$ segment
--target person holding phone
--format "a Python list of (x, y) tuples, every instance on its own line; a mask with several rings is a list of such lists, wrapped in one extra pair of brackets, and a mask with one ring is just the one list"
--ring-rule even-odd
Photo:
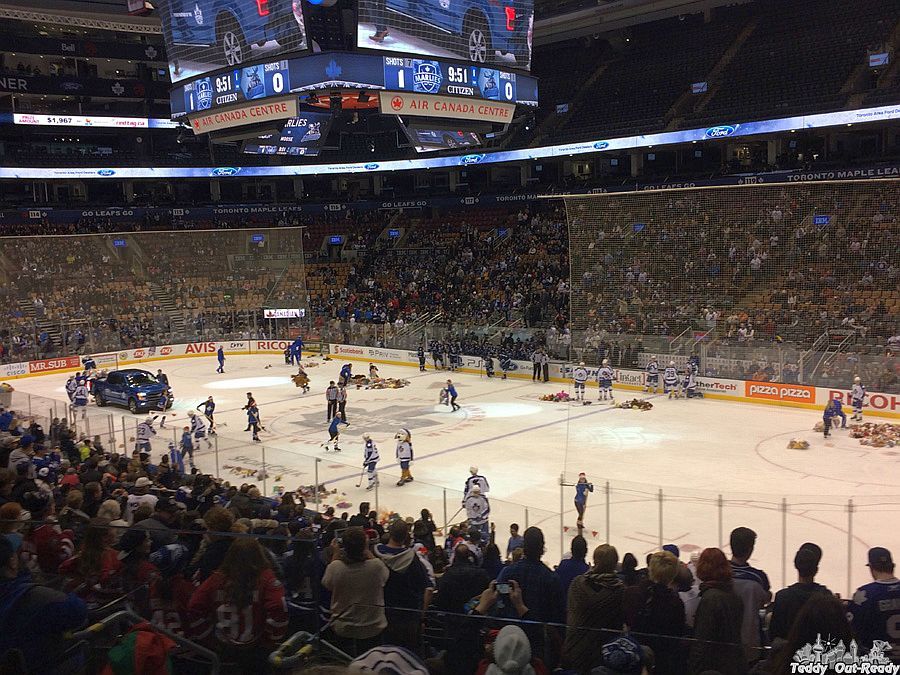
[(494, 616), (496, 606), (497, 611), (508, 606), (512, 608), (519, 619), (528, 619), (527, 615), (529, 611), (524, 602), (522, 590), (517, 581), (512, 578), (505, 582), (491, 581), (488, 587), (480, 595), (478, 603), (469, 613), (470, 615), (487, 616)]

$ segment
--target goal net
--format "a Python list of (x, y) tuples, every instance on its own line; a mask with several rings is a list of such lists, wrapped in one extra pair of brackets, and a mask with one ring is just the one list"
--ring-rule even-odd
[(878, 180), (653, 190), (646, 192), (565, 196), (570, 241), (570, 360), (596, 364), (608, 357), (613, 367), (643, 369), (651, 355), (682, 365), (694, 353), (701, 359), (701, 375), (846, 387), (858, 373), (872, 390), (898, 392), (896, 351), (900, 346), (900, 263), (899, 180)]

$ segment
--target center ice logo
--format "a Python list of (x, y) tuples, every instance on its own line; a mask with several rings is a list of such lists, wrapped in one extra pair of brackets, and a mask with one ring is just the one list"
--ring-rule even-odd
[(413, 91), (420, 93), (435, 93), (439, 91), (443, 79), (440, 65), (437, 61), (423, 60), (413, 60)]

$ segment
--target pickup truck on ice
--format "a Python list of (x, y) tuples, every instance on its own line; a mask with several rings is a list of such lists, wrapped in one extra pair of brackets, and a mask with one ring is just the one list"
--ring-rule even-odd
[[(126, 407), (133, 413), (151, 410), (157, 410), (161, 394), (168, 389), (167, 385), (159, 382), (153, 374), (147, 371), (139, 369), (123, 369), (107, 373), (106, 377), (94, 381), (92, 392), (96, 404), (101, 407), (110, 404)], [(173, 399), (170, 391), (167, 406), (171, 407)]]

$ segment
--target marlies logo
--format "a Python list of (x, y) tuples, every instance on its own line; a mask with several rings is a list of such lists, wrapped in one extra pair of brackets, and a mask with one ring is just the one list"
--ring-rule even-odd
[(842, 640), (822, 640), (821, 635), (817, 635), (817, 640), (813, 645), (807, 644), (795, 653), (790, 664), (790, 673), (805, 673), (821, 675), (828, 673), (881, 673), (895, 675), (900, 671), (900, 665), (892, 665), (891, 660), (885, 655), (885, 651), (891, 648), (887, 642), (875, 640), (869, 654), (860, 654), (857, 643), (854, 639), (846, 646)]
[(413, 60), (414, 73), (413, 73), (414, 91), (424, 93), (435, 93), (439, 90), (443, 79), (440, 65), (437, 61), (423, 60)]

